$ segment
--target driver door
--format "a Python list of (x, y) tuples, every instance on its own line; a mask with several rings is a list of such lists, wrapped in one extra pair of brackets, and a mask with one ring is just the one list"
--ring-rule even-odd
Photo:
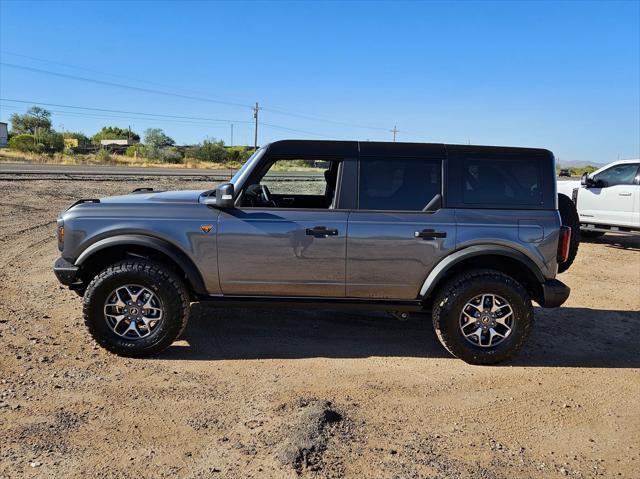
[(633, 226), (633, 210), (637, 195), (640, 194), (640, 187), (634, 183), (639, 164), (634, 163), (625, 163), (612, 166), (592, 177), (595, 182), (602, 180), (606, 184), (602, 187), (592, 186), (588, 188), (583, 188), (579, 191), (578, 206), (581, 223), (587, 223), (626, 226)]
[(348, 210), (330, 209), (334, 199), (326, 197), (329, 186), (325, 175), (326, 165), (308, 166), (303, 165), (295, 171), (272, 167), (260, 180), (250, 185), (241, 194), (253, 191), (253, 197), (243, 199), (239, 207), (221, 211), (218, 220), (218, 263), (221, 291), (226, 295), (345, 297), (345, 271)]

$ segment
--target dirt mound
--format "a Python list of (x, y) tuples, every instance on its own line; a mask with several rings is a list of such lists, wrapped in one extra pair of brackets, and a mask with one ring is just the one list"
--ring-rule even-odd
[(319, 470), (322, 466), (322, 457), (327, 447), (328, 439), (335, 431), (335, 426), (344, 420), (343, 413), (334, 407), (330, 401), (313, 399), (308, 401), (302, 400), (298, 402), (298, 407), (292, 408), (290, 425), (284, 436), (284, 443), (277, 456), (281, 462), (292, 466), (296, 471), (300, 472), (304, 469)]

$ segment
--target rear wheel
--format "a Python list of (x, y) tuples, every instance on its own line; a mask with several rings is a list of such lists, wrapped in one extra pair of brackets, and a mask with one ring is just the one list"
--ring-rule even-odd
[(92, 280), (85, 292), (83, 306), (85, 323), (90, 333), (96, 342), (109, 351), (122, 356), (137, 357), (155, 354), (164, 350), (178, 337), (186, 326), (189, 310), (189, 295), (183, 283), (170, 269), (158, 263), (140, 259), (119, 262), (105, 269)]
[(571, 234), (568, 257), (566, 261), (558, 265), (558, 273), (561, 273), (569, 269), (576, 257), (581, 237), (579, 216), (575, 205), (569, 197), (563, 194), (558, 194), (558, 207), (563, 227), (568, 225), (571, 229)]
[(533, 313), (529, 294), (516, 280), (501, 272), (492, 270), (473, 270), (455, 277), (440, 290), (435, 300), (432, 313), (432, 318), (435, 331), (440, 341), (447, 350), (455, 356), (471, 364), (494, 364), (509, 358), (521, 348), (529, 335), (533, 320)]

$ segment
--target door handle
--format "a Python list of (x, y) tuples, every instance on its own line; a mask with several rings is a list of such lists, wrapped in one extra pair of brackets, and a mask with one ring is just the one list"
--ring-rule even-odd
[(619, 193), (619, 196), (628, 197), (632, 195), (631, 193)]
[(413, 234), (415, 238), (421, 238), (427, 240), (432, 240), (438, 238), (446, 238), (447, 234), (446, 232), (436, 231), (432, 229), (424, 229), (421, 231), (417, 231)]
[(328, 228), (324, 226), (317, 226), (315, 227), (306, 229), (306, 235), (313, 236), (319, 238), (325, 238), (329, 236), (334, 236), (338, 235), (338, 230), (334, 228)]

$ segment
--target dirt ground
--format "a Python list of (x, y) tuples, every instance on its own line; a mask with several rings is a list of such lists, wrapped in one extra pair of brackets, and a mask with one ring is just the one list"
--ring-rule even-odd
[(439, 344), (427, 318), (416, 317), (404, 323), (376, 313), (227, 310), (195, 305), (184, 337), (158, 358), (139, 360), (118, 358), (94, 346), (82, 324), (80, 298), (59, 285), (50, 269), (57, 253), (54, 231), (56, 215), (75, 199), (123, 193), (141, 185), (170, 188), (206, 187), (210, 184), (180, 179), (125, 180), (115, 181), (29, 180), (0, 179), (0, 477), (66, 477), (131, 478), (153, 477), (234, 478), (344, 477), (402, 478), (639, 477), (640, 469), (640, 239), (611, 236), (582, 244), (575, 265), (560, 278), (571, 286), (572, 294), (564, 308), (536, 312), (536, 327), (526, 349), (513, 361), (497, 367), (474, 367), (448, 356)]

